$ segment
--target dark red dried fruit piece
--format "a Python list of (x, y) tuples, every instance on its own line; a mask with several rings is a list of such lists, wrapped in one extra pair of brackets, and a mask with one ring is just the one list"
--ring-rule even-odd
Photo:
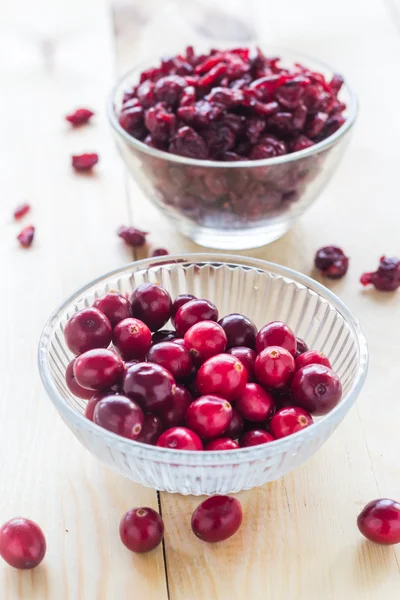
[(31, 245), (34, 239), (35, 231), (35, 227), (31, 225), (30, 225), (22, 229), (22, 230), (17, 237), (17, 239), (22, 247), (25, 248), (29, 248)]
[(170, 253), (164, 248), (157, 248), (152, 251), (150, 256), (153, 257), (168, 255)]
[(145, 115), (145, 125), (150, 132), (153, 139), (163, 142), (167, 141), (174, 135), (176, 124), (176, 119), (174, 113), (168, 112), (162, 103), (159, 103), (148, 109)]
[(66, 116), (65, 119), (75, 127), (83, 125), (87, 123), (94, 114), (94, 112), (89, 109), (81, 108), (76, 110), (72, 113)]
[(349, 260), (339, 247), (331, 246), (327, 246), (319, 249), (316, 254), (314, 261), (315, 267), (321, 271), (326, 277), (333, 279), (338, 279), (344, 276), (348, 270)]
[(361, 284), (365, 286), (372, 284), (378, 291), (396, 291), (400, 286), (400, 259), (393, 257), (388, 257), (382, 256), (380, 259), (380, 263), (377, 271), (364, 273), (360, 279)]
[(131, 226), (125, 226), (121, 225), (117, 231), (117, 235), (125, 241), (129, 246), (136, 247), (141, 246), (145, 243), (148, 233), (135, 228)]
[(72, 164), (73, 168), (77, 171), (84, 172), (90, 171), (99, 161), (99, 157), (97, 153), (86, 153), (79, 155), (72, 155)]
[(16, 220), (20, 220), (21, 219), (30, 211), (31, 207), (29, 204), (25, 203), (20, 205), (15, 209), (13, 215)]
[(169, 149), (172, 153), (191, 158), (200, 159), (205, 159), (208, 155), (207, 147), (205, 142), (195, 130), (190, 127), (186, 126), (179, 129), (170, 144)]

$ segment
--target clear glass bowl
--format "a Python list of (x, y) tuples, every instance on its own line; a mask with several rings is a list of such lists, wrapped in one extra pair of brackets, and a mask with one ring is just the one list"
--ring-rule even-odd
[[(339, 96), (347, 106), (345, 124), (328, 138), (303, 151), (274, 158), (255, 161), (223, 162), (191, 159), (167, 153), (150, 147), (129, 135), (119, 124), (117, 116), (121, 108), (123, 93), (138, 82), (140, 73), (146, 68), (158, 63), (154, 58), (139, 65), (123, 76), (111, 93), (108, 106), (108, 115), (120, 153), (128, 169), (145, 194), (173, 223), (179, 231), (201, 245), (213, 248), (237, 250), (265, 245), (279, 238), (294, 225), (297, 220), (317, 198), (333, 174), (346, 148), (357, 113), (357, 101), (349, 86), (345, 82)], [(311, 69), (322, 72), (329, 80), (334, 73), (332, 69), (321, 63), (303, 56), (274, 48), (262, 48), (268, 56), (282, 56), (282, 65), (287, 66), (300, 62)]]
[[(67, 425), (87, 449), (113, 469), (134, 481), (156, 489), (185, 494), (225, 494), (251, 488), (281, 477), (301, 464), (322, 446), (344, 417), (356, 399), (365, 381), (368, 357), (366, 341), (357, 320), (335, 295), (315, 281), (292, 270), (257, 259), (216, 254), (193, 254), (138, 261), (96, 279), (72, 295), (53, 313), (45, 327), (39, 343), (39, 369), (47, 393)], [(311, 347), (324, 352), (329, 358), (342, 380), (344, 398), (326, 417), (316, 419), (315, 424), (291, 436), (268, 444), (231, 451), (190, 452), (158, 448), (122, 438), (97, 426), (83, 416), (86, 402), (73, 396), (66, 386), (64, 373), (72, 356), (65, 343), (63, 332), (65, 324), (73, 313), (91, 305), (95, 299), (111, 289), (129, 293), (140, 284), (147, 281), (161, 283), (174, 297), (185, 292), (213, 300), (222, 315), (237, 311), (248, 315), (259, 327), (269, 321), (279, 319), (288, 323)]]

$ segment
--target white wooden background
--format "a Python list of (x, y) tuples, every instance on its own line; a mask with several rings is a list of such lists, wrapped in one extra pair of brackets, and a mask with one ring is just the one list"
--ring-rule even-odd
[[(157, 494), (119, 477), (92, 458), (68, 431), (51, 406), (40, 383), (36, 365), (36, 345), (46, 317), (65, 296), (90, 279), (133, 258), (114, 234), (118, 224), (132, 223), (151, 232), (150, 242), (176, 252), (200, 249), (176, 234), (129, 180), (112, 143), (104, 108), (106, 95), (118, 74), (145, 55), (173, 51), (194, 37), (182, 21), (181, 11), (164, 0), (128, 1), (112, 5), (106, 0), (21, 0), (12, 4), (2, 0), (0, 7), (0, 264), (1, 268), (0, 317), (2, 340), (0, 347), (0, 522), (18, 514), (38, 520), (47, 535), (48, 552), (44, 563), (35, 571), (22, 573), (0, 564), (0, 600), (130, 600), (134, 598), (165, 600), (238, 600), (244, 597), (260, 600), (393, 600), (400, 596), (399, 548), (375, 546), (361, 539), (355, 524), (357, 513), (368, 500), (381, 496), (400, 498), (399, 438), (398, 347), (400, 293), (387, 295), (360, 289), (359, 274), (376, 266), (380, 254), (399, 255), (400, 9), (392, 0), (280, 1), (251, 0), (258, 39), (317, 56), (344, 72), (359, 94), (361, 109), (352, 144), (336, 176), (314, 207), (288, 235), (268, 247), (246, 252), (310, 273), (315, 248), (331, 242), (342, 246), (352, 259), (347, 278), (330, 286), (359, 316), (370, 344), (371, 364), (368, 380), (357, 404), (331, 439), (306, 465), (277, 482), (238, 495), (246, 512), (243, 527), (233, 539), (215, 546), (203, 544), (190, 533), (190, 516), (199, 499), (161, 494), (160, 502), (166, 527), (165, 547), (143, 556), (128, 554), (118, 539), (118, 522), (125, 509), (141, 505), (158, 506)], [(24, 200), (34, 207), (25, 223), (32, 222), (38, 230), (31, 250), (19, 250), (15, 238), (20, 228), (12, 220), (12, 210)], [(92, 178), (72, 174), (69, 155), (86, 150), (100, 152), (100, 162)], [(74, 106), (85, 105), (97, 111), (92, 125), (72, 132), (62, 119)]]

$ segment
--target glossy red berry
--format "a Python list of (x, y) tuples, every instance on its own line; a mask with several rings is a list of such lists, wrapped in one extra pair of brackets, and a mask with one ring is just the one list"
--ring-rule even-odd
[(111, 291), (99, 298), (93, 303), (93, 307), (101, 311), (108, 319), (112, 327), (121, 321), (131, 316), (131, 307), (129, 301), (121, 294), (115, 291)]
[(196, 383), (199, 391), (202, 395), (213, 394), (220, 396), (229, 401), (235, 400), (242, 392), (247, 382), (247, 374), (246, 370), (241, 362), (233, 356), (228, 354), (221, 354), (208, 359), (200, 368), (196, 377)]
[(156, 444), (163, 430), (163, 426), (159, 418), (154, 415), (147, 413), (144, 417), (142, 429), (139, 435), (136, 439), (136, 441), (147, 444), (152, 445)]
[(21, 247), (25, 248), (29, 248), (32, 244), (34, 239), (35, 231), (35, 227), (31, 225), (29, 225), (22, 229), (22, 231), (17, 235), (17, 239), (19, 242)]
[(175, 316), (180, 307), (189, 302), (192, 300), (196, 300), (198, 299), (194, 296), (190, 294), (184, 294), (177, 296), (175, 300), (173, 301), (171, 309), (171, 320), (175, 328)]
[(46, 552), (46, 541), (43, 533), (40, 527), (34, 522), (28, 519), (20, 517), (16, 517), (4, 523), (0, 530), (0, 556), (11, 566), (17, 569), (31, 569), (37, 567), (42, 561)]
[(208, 300), (200, 299), (201, 300), (196, 299), (185, 303), (179, 308), (175, 315), (174, 320), (175, 327), (177, 332), (180, 337), (183, 337), (187, 330), (195, 324), (201, 321), (218, 321), (218, 311), (215, 305)]
[(78, 384), (83, 387), (92, 390), (106, 390), (110, 388), (115, 384), (121, 381), (125, 371), (125, 366), (123, 361), (116, 353), (111, 350), (100, 348), (87, 351), (76, 358), (73, 369), (75, 378)]
[(86, 172), (91, 171), (94, 166), (98, 163), (99, 157), (97, 153), (86, 153), (79, 155), (72, 155), (72, 167), (77, 171), (82, 172)]
[(317, 364), (310, 364), (299, 369), (294, 376), (291, 387), (294, 402), (309, 412), (316, 415), (322, 415), (326, 414), (335, 407), (342, 397), (342, 387), (340, 379), (336, 373), (328, 367)]
[(216, 495), (206, 499), (196, 508), (192, 516), (191, 524), (194, 534), (203, 541), (208, 542), (219, 542), (227, 539), (236, 533), (241, 525), (243, 517), (241, 504), (236, 498)]
[(264, 349), (257, 357), (254, 364), (255, 377), (258, 383), (267, 388), (274, 389), (284, 388), (292, 379), (295, 369), (295, 362), (291, 353), (282, 347), (272, 346)]
[(164, 532), (164, 525), (161, 516), (153, 509), (145, 507), (135, 508), (127, 512), (123, 517), (120, 523), (119, 531), (121, 540), (126, 547), (132, 552), (141, 553), (150, 551), (159, 546), (163, 538)]
[(138, 286), (131, 295), (130, 299), (132, 310), (132, 316), (142, 321), (149, 327), (151, 331), (155, 331), (163, 327), (169, 319), (171, 314), (172, 301), (170, 295), (165, 289), (158, 285), (150, 283), (145, 283)]
[(157, 443), (157, 446), (171, 449), (193, 451), (199, 451), (203, 450), (203, 444), (199, 436), (193, 431), (184, 427), (174, 427), (169, 429), (168, 429), (162, 433)]
[(205, 395), (192, 402), (188, 408), (186, 414), (186, 420), (187, 426), (201, 437), (205, 439), (209, 439), (217, 437), (224, 433), (228, 426), (232, 417), (232, 405), (226, 400), (217, 396), (211, 395)]
[(180, 385), (176, 385), (175, 392), (166, 406), (159, 412), (160, 418), (165, 428), (169, 428), (183, 425), (187, 409), (193, 400), (192, 396), (188, 389)]
[(203, 362), (209, 358), (225, 351), (227, 342), (227, 337), (222, 327), (215, 322), (211, 321), (202, 321), (197, 323), (188, 329), (184, 336), (184, 342), (186, 347), (192, 356), (196, 363)]
[(159, 330), (153, 333), (152, 336), (152, 344), (154, 345), (162, 342), (166, 342), (171, 341), (177, 339), (175, 331), (164, 329), (166, 330)]
[(140, 405), (144, 411), (158, 414), (169, 406), (176, 391), (176, 385), (174, 379), (170, 373), (160, 365), (142, 362), (131, 366), (127, 369), (123, 384), (123, 393)]
[(144, 416), (142, 411), (138, 404), (126, 397), (121, 395), (111, 395), (105, 397), (98, 402), (94, 409), (93, 420), (96, 424), (114, 433), (132, 440), (136, 440), (141, 433), (144, 420)]
[(238, 397), (235, 405), (237, 409), (245, 419), (255, 422), (266, 422), (272, 415), (275, 408), (275, 403), (272, 394), (263, 389), (258, 383), (248, 383), (242, 392)]
[(310, 350), (305, 352), (300, 355), (295, 359), (295, 363), (296, 371), (303, 367), (307, 365), (314, 364), (319, 364), (327, 367), (332, 368), (331, 364), (328, 358), (324, 354), (314, 350)]
[(74, 112), (66, 116), (65, 118), (72, 126), (77, 127), (86, 124), (95, 113), (89, 109), (84, 108), (80, 108), (75, 110)]
[(75, 354), (78, 355), (89, 350), (96, 348), (107, 348), (111, 342), (112, 332), (111, 324), (106, 316), (96, 308), (86, 308), (74, 314), (68, 321), (65, 326), (64, 332), (65, 340), (69, 349)]
[(181, 379), (189, 376), (192, 371), (193, 367), (191, 356), (186, 348), (171, 341), (153, 345), (149, 350), (147, 357), (147, 361), (160, 365), (166, 369), (177, 379)]
[(84, 416), (88, 419), (93, 422), (94, 420), (94, 411), (98, 403), (105, 397), (104, 394), (98, 393), (97, 393), (90, 399), (86, 406)]
[(90, 400), (93, 395), (93, 391), (83, 387), (78, 384), (75, 378), (74, 371), (73, 372), (75, 360), (75, 357), (68, 365), (65, 373), (65, 377), (67, 386), (71, 392), (71, 393), (80, 398), (86, 400)]
[(239, 449), (239, 444), (230, 437), (221, 437), (208, 442), (204, 448), (204, 450), (209, 451), (221, 451)]
[(236, 313), (232, 313), (219, 320), (219, 323), (226, 333), (227, 339), (227, 348), (237, 347), (242, 346), (254, 349), (256, 340), (257, 329), (254, 323), (247, 317), (241, 314)]
[(296, 356), (297, 344), (296, 337), (291, 329), (284, 323), (280, 321), (274, 321), (261, 328), (256, 337), (256, 351), (259, 355), (265, 348), (273, 346), (278, 346), (287, 350), (292, 356)]
[(231, 354), (242, 362), (247, 372), (248, 376), (248, 382), (252, 382), (255, 381), (254, 376), (254, 363), (257, 355), (254, 350), (246, 347), (233, 347), (228, 350), (228, 354)]
[(264, 430), (257, 429), (253, 429), (245, 432), (240, 438), (239, 441), (240, 447), (248, 447), (262, 444), (271, 442), (276, 439), (268, 432)]
[(312, 424), (313, 420), (310, 414), (301, 407), (287, 407), (278, 410), (272, 418), (269, 426), (272, 434), (276, 439), (288, 436), (297, 432)]
[(296, 340), (296, 358), (303, 353), (309, 350), (309, 349), (306, 343), (303, 339), (297, 337)]
[(371, 541), (379, 544), (388, 545), (396, 544), (400, 543), (400, 503), (390, 499), (383, 498), (371, 501), (366, 505), (357, 518), (357, 524), (360, 531), (365, 537)]
[(232, 418), (229, 424), (227, 429), (225, 430), (224, 435), (228, 436), (233, 439), (239, 438), (243, 431), (244, 424), (244, 420), (238, 410), (234, 406), (232, 409)]
[(124, 360), (128, 361), (134, 359), (144, 359), (151, 345), (151, 330), (141, 321), (134, 318), (127, 318), (117, 323), (113, 331), (112, 341), (115, 348)]

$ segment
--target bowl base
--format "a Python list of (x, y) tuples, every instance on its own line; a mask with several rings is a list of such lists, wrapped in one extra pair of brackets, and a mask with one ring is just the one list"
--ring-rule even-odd
[(189, 238), (196, 243), (204, 247), (225, 250), (243, 250), (261, 247), (269, 244), (280, 238), (293, 226), (293, 222), (289, 223), (278, 223), (253, 229), (231, 230), (223, 230), (197, 226), (191, 226), (181, 223), (177, 223), (181, 233)]

